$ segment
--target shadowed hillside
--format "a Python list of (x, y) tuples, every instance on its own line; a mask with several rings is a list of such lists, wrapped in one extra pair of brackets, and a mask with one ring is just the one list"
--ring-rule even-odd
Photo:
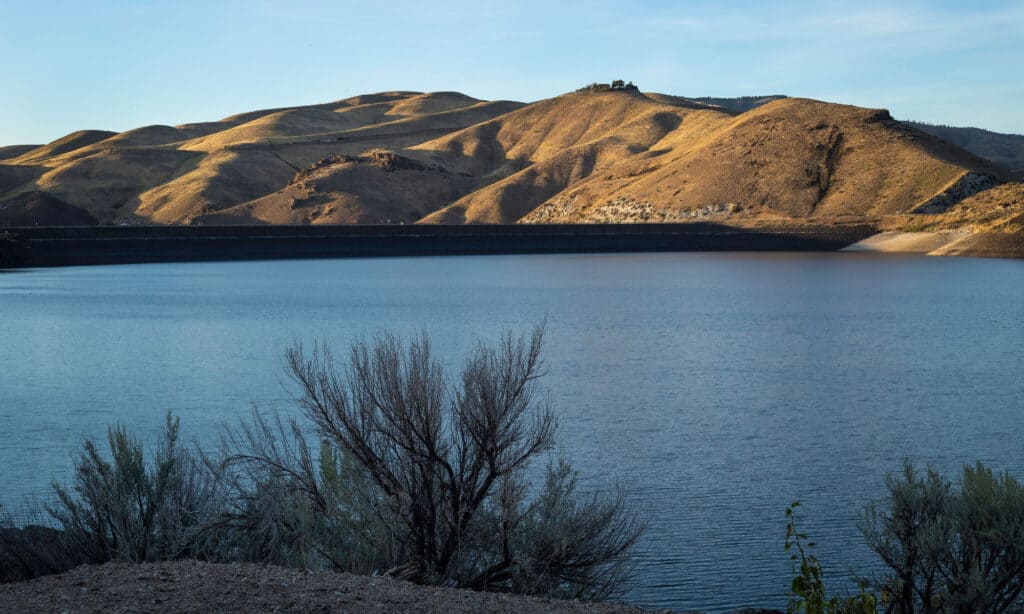
[(698, 102), (714, 106), (718, 106), (737, 114), (745, 112), (774, 101), (786, 98), (784, 95), (770, 95), (768, 96), (748, 96), (733, 98), (699, 97), (692, 99)]
[(1019, 198), (1002, 198), (999, 206), (977, 206), (971, 215), (957, 214), (961, 202), (986, 202), (1009, 189), (1002, 186), (1020, 167), (1023, 137), (897, 122), (885, 111), (779, 96), (736, 98), (692, 98), (641, 92), (634, 87), (593, 87), (530, 104), (481, 101), (457, 92), (386, 92), (315, 105), (246, 112), (217, 121), (173, 126), (153, 125), (121, 133), (82, 130), (42, 146), (11, 146), (0, 149), (0, 225), (177, 224), (549, 223), (710, 222), (740, 226), (866, 223), (889, 229), (923, 223), (1007, 233), (1017, 226), (1004, 222), (1021, 213)]
[(936, 125), (913, 122), (908, 122), (915, 128), (943, 139), (999, 164), (1012, 171), (1020, 178), (1024, 179), (1024, 135), (1003, 134), (977, 128), (966, 128)]

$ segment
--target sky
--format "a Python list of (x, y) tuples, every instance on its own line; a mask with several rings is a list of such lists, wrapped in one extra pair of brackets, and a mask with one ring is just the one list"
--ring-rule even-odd
[(77, 129), (124, 130), (156, 123), (171, 124), (212, 120), (255, 109), (326, 102), (360, 94), (392, 90), (456, 90), (478, 98), (532, 101), (555, 96), (594, 81), (632, 80), (643, 90), (686, 96), (731, 96), (783, 94), (888, 109), (898, 118), (1024, 134), (1024, 1), (959, 2), (640, 1), (606, 0), (488, 1), (226, 1), (0, 0), (0, 145), (47, 142)]

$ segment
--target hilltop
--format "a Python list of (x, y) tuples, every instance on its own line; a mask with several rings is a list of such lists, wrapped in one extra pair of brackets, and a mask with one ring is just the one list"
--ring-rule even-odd
[(606, 223), (704, 221), (745, 227), (867, 223), (888, 231), (920, 230), (977, 234), (963, 253), (984, 253), (994, 242), (1004, 246), (990, 253), (1014, 252), (1024, 210), (1024, 185), (1018, 181), (1024, 165), (1024, 137), (895, 121), (886, 111), (783, 96), (738, 98), (694, 98), (642, 92), (633, 85), (613, 81), (534, 103), (479, 100), (457, 92), (384, 92), (321, 104), (247, 112), (217, 121), (174, 126), (156, 125), (118, 133), (84, 129), (45, 145), (0, 147), (0, 226), (122, 224)]

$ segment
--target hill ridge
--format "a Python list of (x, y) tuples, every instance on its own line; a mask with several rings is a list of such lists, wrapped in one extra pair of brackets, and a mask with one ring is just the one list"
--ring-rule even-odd
[(727, 98), (674, 96), (627, 87), (592, 87), (532, 103), (480, 100), (459, 92), (381, 91), (323, 103), (243, 112), (210, 122), (146, 126), (124, 132), (78, 131), (44, 145), (0, 148), (0, 226), (29, 223), (58, 224), (585, 223), (597, 222), (704, 221), (750, 227), (771, 223), (867, 223), (889, 229), (926, 219), (933, 226), (1004, 232), (1023, 209), (1024, 137), (898, 121), (885, 111), (780, 95)]

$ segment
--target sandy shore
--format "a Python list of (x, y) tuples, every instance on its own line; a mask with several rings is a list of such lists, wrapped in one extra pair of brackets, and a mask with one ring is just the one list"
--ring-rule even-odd
[(842, 249), (842, 251), (865, 251), (885, 253), (902, 253), (923, 254), (939, 256), (958, 256), (1008, 258), (1024, 258), (1024, 234), (1008, 232), (975, 232), (965, 229), (957, 229), (929, 232), (913, 232), (889, 231), (876, 234)]
[(843, 251), (863, 251), (893, 253), (912, 253), (927, 254), (968, 236), (971, 232), (960, 230), (948, 230), (950, 231), (927, 232), (912, 232), (892, 231), (879, 233), (846, 247)]

